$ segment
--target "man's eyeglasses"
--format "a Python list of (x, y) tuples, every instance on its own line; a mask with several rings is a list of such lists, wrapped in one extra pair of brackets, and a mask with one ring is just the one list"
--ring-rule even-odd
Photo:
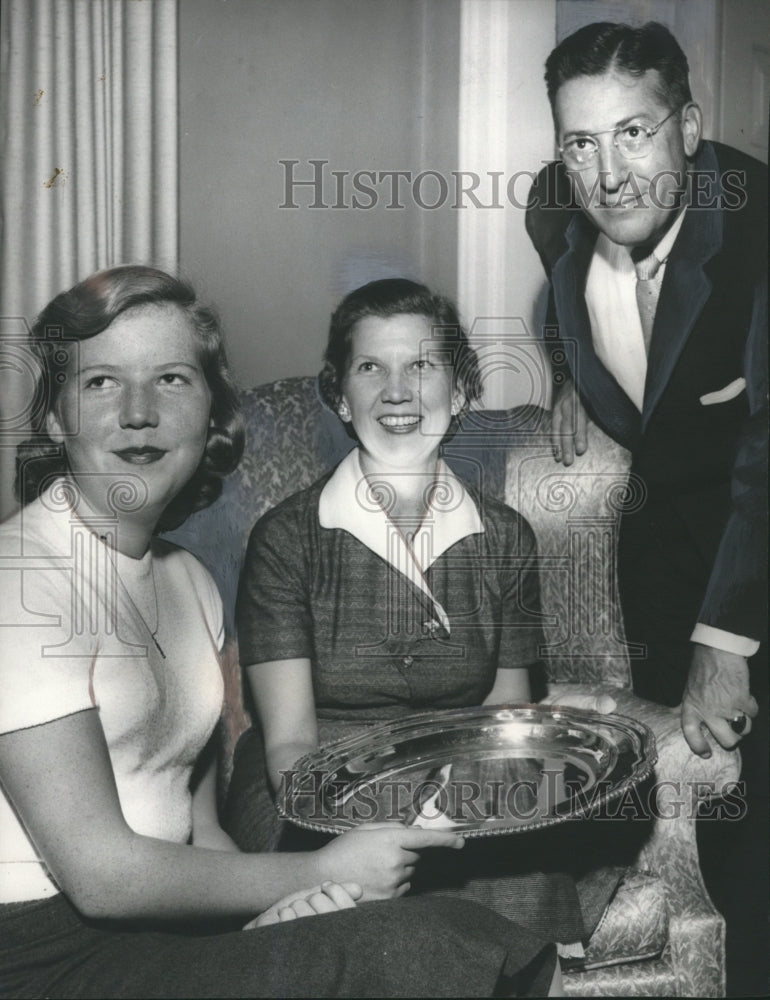
[(599, 135), (612, 134), (614, 146), (624, 158), (630, 160), (644, 157), (652, 150), (654, 137), (666, 122), (682, 109), (676, 108), (654, 127), (648, 127), (637, 123), (633, 123), (594, 133), (580, 134), (569, 139), (559, 150), (563, 162), (568, 169), (583, 170), (590, 166), (596, 159), (600, 146), (596, 140)]

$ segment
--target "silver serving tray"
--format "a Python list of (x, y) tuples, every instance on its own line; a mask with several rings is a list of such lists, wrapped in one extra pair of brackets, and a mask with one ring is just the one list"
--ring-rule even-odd
[(279, 814), (302, 828), (328, 833), (340, 833), (368, 821), (396, 821), (428, 828), (450, 829), (469, 837), (522, 832), (593, 814), (651, 775), (656, 758), (654, 737), (647, 725), (617, 714), (605, 715), (581, 709), (546, 705), (511, 705), (424, 713), (374, 727), (363, 734), (338, 740), (302, 757), (286, 775), (278, 801)]

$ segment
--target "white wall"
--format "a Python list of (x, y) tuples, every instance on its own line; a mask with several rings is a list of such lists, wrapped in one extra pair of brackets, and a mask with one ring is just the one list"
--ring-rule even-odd
[[(224, 318), (233, 366), (242, 385), (318, 370), (330, 311), (341, 295), (355, 284), (384, 273), (406, 271), (458, 299), (462, 314), (490, 359), (485, 403), (500, 406), (530, 400), (547, 403), (546, 380), (533, 350), (500, 367), (496, 339), (530, 340), (540, 319), (544, 284), (543, 271), (524, 231), (524, 212), (502, 192), (500, 209), (475, 208), (472, 197), (458, 192), (457, 171), (474, 171), (482, 177), (477, 197), (488, 198), (488, 171), (498, 171), (506, 182), (516, 171), (534, 171), (553, 151), (552, 129), (543, 81), (543, 63), (555, 39), (555, 0), (186, 0), (180, 5), (181, 259), (183, 270), (217, 303)], [(328, 160), (321, 200), (330, 205), (337, 199), (332, 170), (346, 171), (344, 203), (350, 199), (349, 175), (361, 170), (431, 172), (416, 192), (403, 180), (402, 209), (388, 208), (389, 185), (377, 185), (378, 204), (371, 209), (309, 208), (315, 192), (299, 187), (291, 198), (302, 208), (287, 209), (285, 159), (298, 160), (295, 177), (314, 177), (310, 159)], [(515, 198), (525, 199), (529, 181), (525, 175), (515, 186)]]
[[(722, 7), (728, 17), (737, 0), (630, 0), (557, 0), (556, 36), (559, 41), (588, 23), (604, 20), (625, 22), (637, 28), (652, 19), (665, 24), (676, 37), (688, 59), (691, 89), (695, 100), (700, 104), (704, 115), (704, 134), (708, 137), (719, 139), (720, 95), (720, 64), (719, 53)], [(765, 5), (768, 0), (754, 0)]]
[[(319, 370), (331, 310), (344, 292), (370, 278), (406, 270), (451, 295), (456, 295), (456, 211), (422, 209), (409, 194), (399, 199), (404, 208), (390, 208), (390, 181), (375, 185), (377, 204), (372, 209), (309, 208), (315, 193), (305, 186), (286, 199), (286, 169), (278, 161), (297, 159), (296, 178), (314, 177), (310, 159), (327, 160), (321, 201), (329, 206), (338, 200), (332, 171), (395, 170), (446, 172), (455, 166), (459, 67), (459, 4), (451, 0), (185, 0), (180, 5), (180, 249), (182, 270), (217, 304), (224, 319), (233, 367), (242, 386)], [(436, 200), (429, 179), (417, 192), (424, 204)], [(350, 203), (350, 175), (345, 180), (343, 202)], [(302, 208), (280, 208), (290, 200)]]
[(770, 120), (770, 4), (765, 0), (732, 0), (722, 6), (721, 84), (719, 129), (714, 137), (768, 163), (768, 124)]

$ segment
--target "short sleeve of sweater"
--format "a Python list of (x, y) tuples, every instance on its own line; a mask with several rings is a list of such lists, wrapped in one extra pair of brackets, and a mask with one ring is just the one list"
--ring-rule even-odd
[(256, 524), (250, 536), (240, 581), (236, 612), (236, 620), (241, 664), (248, 665), (284, 659), (312, 658), (314, 652), (312, 616), (309, 593), (311, 574), (309, 553), (310, 543), (308, 520), (318, 514), (292, 498), (263, 516)]
[(94, 706), (91, 688), (91, 669), (96, 653), (96, 644), (86, 625), (90, 611), (87, 600), (82, 601), (73, 593), (72, 572), (55, 567), (46, 569), (21, 569), (4, 566), (0, 572), (0, 732), (8, 732), (41, 724)]

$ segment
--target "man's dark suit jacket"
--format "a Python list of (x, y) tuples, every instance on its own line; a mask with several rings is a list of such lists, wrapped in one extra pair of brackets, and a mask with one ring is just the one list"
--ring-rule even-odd
[[(681, 585), (692, 590), (693, 621), (680, 623), (683, 634), (698, 622), (761, 641), (766, 630), (767, 280), (767, 167), (729, 147), (706, 141), (700, 149), (691, 178), (691, 200), (666, 266), (651, 339), (643, 412), (639, 412), (594, 352), (584, 290), (597, 230), (573, 202), (562, 163), (552, 163), (540, 172), (530, 195), (526, 226), (551, 282), (551, 298), (545, 344), (550, 351), (556, 388), (569, 369), (590, 416), (604, 431), (632, 452), (632, 469), (647, 485), (647, 533), (658, 530), (671, 554), (668, 572), (682, 575)], [(746, 389), (730, 400), (704, 405), (700, 398), (716, 392), (744, 377)], [(639, 582), (631, 579), (638, 567), (623, 561), (621, 543), (620, 585), (627, 594)], [(647, 580), (648, 593), (657, 586)]]

